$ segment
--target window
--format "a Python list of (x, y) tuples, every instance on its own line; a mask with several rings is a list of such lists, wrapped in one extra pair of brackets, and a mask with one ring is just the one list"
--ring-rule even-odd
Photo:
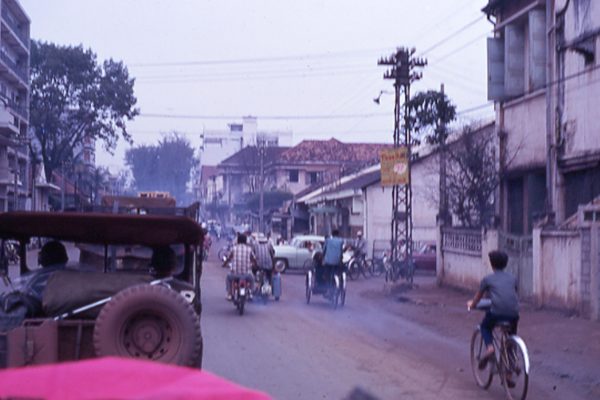
[(289, 182), (299, 182), (299, 171), (297, 170), (288, 170), (289, 174)]
[(306, 172), (305, 176), (306, 178), (306, 184), (313, 184), (318, 182), (318, 177), (319, 173), (317, 172)]
[(535, 9), (503, 27), (502, 37), (488, 38), (488, 99), (498, 101), (518, 97), (544, 87), (546, 78), (546, 52), (545, 11), (541, 9)]

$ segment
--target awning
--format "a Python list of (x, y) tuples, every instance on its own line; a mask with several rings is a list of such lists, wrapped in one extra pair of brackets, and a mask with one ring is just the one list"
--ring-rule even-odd
[(308, 211), (312, 214), (321, 214), (336, 213), (340, 212), (338, 208), (333, 206), (322, 206), (320, 207), (313, 207)]

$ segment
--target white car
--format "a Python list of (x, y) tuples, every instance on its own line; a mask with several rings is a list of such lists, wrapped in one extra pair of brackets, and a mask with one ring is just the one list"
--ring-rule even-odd
[(274, 258), (275, 262), (275, 271), (282, 272), (288, 268), (293, 269), (305, 269), (312, 265), (312, 258), (315, 251), (319, 251), (322, 249), (325, 239), (323, 236), (313, 235), (302, 235), (294, 237), (291, 241), (290, 244), (274, 246), (275, 254)]

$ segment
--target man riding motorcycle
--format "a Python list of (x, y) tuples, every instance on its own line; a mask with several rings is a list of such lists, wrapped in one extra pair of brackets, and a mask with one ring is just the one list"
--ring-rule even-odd
[(226, 278), (226, 285), (227, 299), (230, 300), (232, 299), (231, 289), (232, 283), (235, 279), (245, 279), (251, 294), (253, 289), (253, 285), (254, 277), (252, 273), (252, 269), (256, 264), (256, 258), (253, 250), (247, 243), (247, 237), (243, 234), (238, 234), (238, 243), (234, 245), (231, 251), (225, 260), (224, 259), (223, 267), (227, 267), (231, 263), (231, 271)]

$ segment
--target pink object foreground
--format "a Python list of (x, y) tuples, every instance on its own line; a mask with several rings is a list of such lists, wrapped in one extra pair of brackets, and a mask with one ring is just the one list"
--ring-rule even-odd
[(0, 372), (0, 398), (65, 399), (186, 399), (219, 400), (223, 399), (256, 400), (267, 400), (271, 398), (267, 395), (238, 385), (205, 371), (153, 362), (122, 358), (109, 357), (75, 362), (66, 362), (57, 364), (8, 369)]

